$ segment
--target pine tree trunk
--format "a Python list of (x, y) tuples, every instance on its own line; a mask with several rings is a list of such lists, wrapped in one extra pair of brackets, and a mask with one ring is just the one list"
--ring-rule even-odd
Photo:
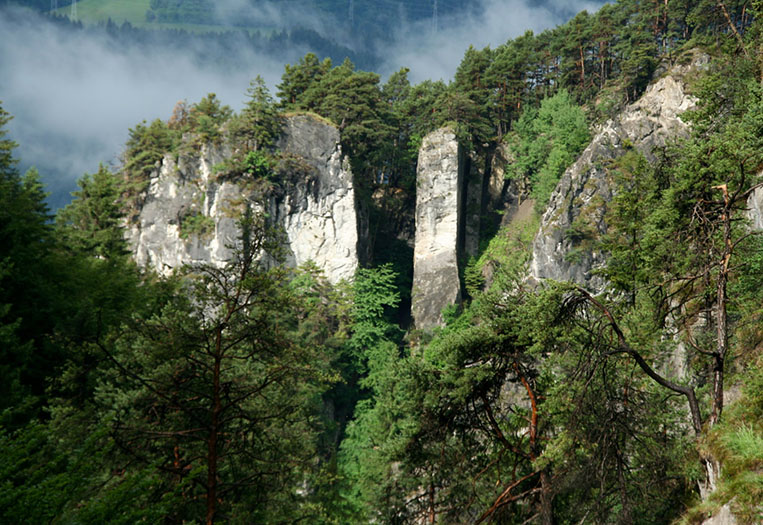
[(220, 385), (221, 358), (222, 346), (222, 325), (218, 330), (216, 341), (216, 352), (213, 370), (213, 404), (211, 414), (211, 420), (208, 439), (208, 448), (207, 463), (208, 467), (207, 482), (207, 504), (206, 525), (213, 525), (217, 509), (217, 466), (218, 458), (217, 443), (219, 431), (219, 419), (221, 410)]
[(540, 521), (541, 525), (554, 525), (553, 505), (553, 495), (550, 477), (546, 469), (544, 469), (540, 474), (541, 487), (540, 500)]

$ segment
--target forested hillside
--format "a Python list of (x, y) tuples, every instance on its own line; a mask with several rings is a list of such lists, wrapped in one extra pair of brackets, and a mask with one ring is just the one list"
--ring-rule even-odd
[[(213, 93), (194, 103), (179, 102), (168, 121), (138, 122), (130, 131), (120, 167), (83, 175), (72, 202), (54, 215), (46, 208), (38, 172), (20, 173), (6, 126), (12, 116), (0, 108), (0, 521), (7, 523), (641, 523), (699, 524), (723, 511), (742, 524), (763, 521), (763, 45), (761, 0), (620, 0), (540, 34), (527, 33), (492, 49), (468, 48), (453, 80), (412, 84), (405, 68), (387, 78), (311, 53), (287, 66), (274, 95), (259, 76), (252, 80), (243, 110), (236, 113)], [(512, 203), (458, 202), (459, 214), (479, 213), (473, 248), (457, 251), (458, 301), (444, 308), (437, 323), (427, 325), (411, 319), (414, 271), (414, 219), (422, 174), (418, 156), (435, 130), (456, 140), (460, 180), (478, 173)], [(295, 268), (279, 206), (300, 196), (308, 213), (319, 216), (310, 199), (340, 190), (322, 187), (316, 169), (350, 177), (357, 220), (357, 269), (352, 280), (335, 280), (313, 261)], [(223, 262), (193, 257), (183, 268), (136, 263), (135, 229), (156, 227), (144, 212), (160, 192), (188, 199), (160, 226), (192, 255), (218, 240), (223, 219), (236, 225)], [(633, 109), (650, 86), (669, 82), (682, 86), (691, 102), (679, 116), (682, 130), (648, 151), (629, 139), (603, 140)], [(570, 264), (596, 253), (588, 282), (530, 278), (534, 239), (563, 212), (548, 207), (563, 200), (580, 211), (563, 232)], [(591, 160), (599, 179), (568, 195), (581, 155)], [(155, 17), (168, 16), (172, 1), (151, 4)], [(228, 203), (209, 210), (210, 195), (227, 193)]]

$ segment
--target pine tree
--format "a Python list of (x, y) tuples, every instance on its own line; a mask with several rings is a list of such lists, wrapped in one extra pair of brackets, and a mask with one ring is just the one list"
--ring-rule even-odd
[(295, 492), (315, 465), (319, 400), (330, 378), (327, 359), (317, 348), (299, 345), (288, 336), (294, 323), (294, 303), (286, 285), (286, 273), (282, 267), (263, 268), (260, 256), (277, 247), (262, 218), (243, 218), (237, 255), (224, 269), (205, 265), (193, 267), (185, 289), (156, 316), (137, 319), (112, 349), (102, 344), (101, 349), (115, 364), (112, 377), (105, 379), (96, 397), (104, 416), (111, 421), (114, 440), (143, 468), (157, 468), (164, 481), (158, 490), (184, 491), (184, 504), (171, 510), (175, 519), (193, 519), (210, 523), (222, 520), (272, 521), (294, 519), (306, 500)]
[(319, 82), (323, 75), (327, 73), (331, 68), (331, 60), (327, 58), (322, 63), (314, 53), (308, 53), (295, 65), (286, 64), (281, 83), (277, 87), (277, 95), (280, 100), (281, 107), (290, 108), (304, 106), (301, 97), (313, 83)]
[(57, 213), (56, 218), (58, 237), (63, 248), (73, 253), (87, 254), (105, 259), (124, 259), (130, 252), (124, 238), (123, 223), (125, 213), (124, 206), (120, 201), (122, 194), (123, 183), (104, 166), (100, 165), (98, 171), (92, 175), (86, 174), (79, 181), (79, 189), (72, 194), (75, 200)]
[(47, 378), (58, 363), (58, 349), (45, 344), (45, 334), (51, 333), (50, 305), (46, 303), (46, 295), (52, 287), (50, 257), (53, 244), (47, 206), (37, 170), (31, 169), (23, 176), (19, 175), (13, 153), (16, 143), (4, 137), (8, 133), (4, 126), (13, 118), (0, 106), (0, 338), (2, 342), (0, 353), (0, 372), (2, 376), (0, 396), (0, 423), (11, 428), (24, 421), (39, 409)]
[(270, 148), (279, 137), (281, 130), (280, 119), (273, 100), (262, 77), (258, 75), (251, 83), (247, 91), (248, 100), (241, 114), (239, 134), (246, 142), (247, 147), (256, 150)]

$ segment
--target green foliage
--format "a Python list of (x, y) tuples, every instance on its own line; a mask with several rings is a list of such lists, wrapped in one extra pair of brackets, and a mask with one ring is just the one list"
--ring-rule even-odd
[(219, 180), (234, 180), (251, 188), (263, 186), (263, 181), (265, 188), (270, 187), (269, 183), (281, 180), (285, 174), (297, 177), (305, 171), (296, 159), (288, 155), (280, 154), (272, 155), (261, 150), (252, 150), (245, 153), (241, 151), (227, 158), (221, 163), (214, 166), (213, 171)]
[(59, 358), (58, 350), (46, 344), (46, 335), (50, 333), (52, 323), (51, 308), (44, 302), (49, 290), (55, 286), (54, 270), (50, 257), (54, 242), (41, 184), (36, 170), (32, 169), (22, 176), (18, 173), (13, 153), (16, 143), (4, 137), (8, 133), (4, 127), (11, 118), (0, 105), (0, 342), (0, 372), (4, 373), (0, 388), (0, 424), (12, 429), (39, 410), (46, 380)]
[(251, 83), (247, 91), (248, 99), (232, 133), (234, 137), (244, 141), (246, 148), (255, 150), (271, 148), (281, 132), (281, 122), (274, 102), (262, 78), (258, 75)]
[(508, 173), (514, 178), (529, 180), (532, 198), (536, 200), (536, 209), (542, 211), (563, 172), (577, 157), (590, 140), (590, 135), (583, 110), (574, 103), (568, 93), (563, 90), (551, 97), (543, 100), (538, 110), (530, 109), (525, 110), (515, 126), (515, 132), (509, 140), (516, 159)]
[[(696, 454), (722, 462), (720, 487), (708, 501), (693, 506), (686, 520), (700, 521), (728, 501), (741, 522), (760, 522), (762, 385), (760, 363), (763, 274), (763, 239), (746, 235), (742, 200), (721, 214), (722, 184), (736, 197), (751, 189), (763, 165), (763, 107), (760, 83), (760, 2), (673, 2), (649, 4), (623, 0), (539, 34), (527, 33), (494, 49), (468, 49), (453, 81), (411, 84), (404, 68), (382, 85), (379, 76), (309, 54), (283, 73), (278, 108), (316, 113), (338, 127), (367, 208), (375, 268), (359, 270), (353, 284), (330, 285), (314, 264), (292, 272), (278, 266), (278, 243), (264, 220), (245, 216), (236, 259), (223, 269), (198, 265), (176, 280), (161, 281), (130, 263), (123, 235), (123, 198), (140, 195), (163, 156), (178, 151), (183, 133), (191, 137), (182, 153), (231, 136), (235, 154), (220, 173), (269, 192), (282, 183), (310, 183), (315, 171), (300, 158), (271, 151), (280, 131), (280, 115), (261, 78), (252, 80), (244, 110), (237, 117), (212, 94), (190, 107), (179, 103), (169, 122), (143, 122), (130, 131), (124, 162), (126, 183), (103, 167), (82, 179), (74, 201), (51, 222), (37, 173), (20, 176), (4, 128), (10, 116), (0, 109), (0, 419), (0, 521), (85, 523), (232, 522), (386, 523), (419, 522), (666, 523), (678, 517), (702, 476)], [(664, 55), (678, 56), (687, 40), (702, 41), (723, 56), (693, 88), (701, 103), (690, 115), (693, 137), (660, 153), (652, 164), (625, 143), (626, 154), (601, 166), (614, 188), (612, 201), (601, 204), (605, 235), (585, 216), (567, 232), (581, 249), (605, 252), (609, 264), (599, 272), (610, 285), (595, 307), (573, 285), (549, 283), (529, 287), (523, 276), (539, 220), (536, 215), (500, 230), (465, 267), (464, 281), (472, 301), (447, 313), (448, 323), (427, 342), (406, 343), (397, 320), (409, 297), (412, 253), (397, 236), (414, 199), (416, 158), (423, 135), (442, 125), (453, 125), (463, 146), (488, 158), (505, 135), (516, 159), (512, 176), (529, 180), (533, 196), (542, 208), (561, 174), (590, 139), (581, 104), (599, 106), (601, 116), (641, 94)], [(697, 389), (705, 416), (714, 371), (724, 366), (743, 393), (711, 430), (700, 430), (699, 451), (687, 425), (684, 402), (666, 395), (631, 359), (636, 350), (650, 363), (665, 363), (680, 341), (688, 351), (687, 375), (668, 378)], [(729, 359), (713, 362), (717, 289), (728, 276)], [(195, 212), (180, 219), (182, 236), (205, 235), (214, 227), (210, 218)], [(208, 8), (208, 4), (153, 1), (154, 17)], [(729, 235), (734, 244), (726, 275), (718, 258)], [(730, 234), (719, 227), (731, 215)]]
[(326, 71), (309, 85), (298, 99), (298, 107), (315, 112), (329, 119), (337, 125), (341, 133), (343, 149), (353, 161), (353, 170), (356, 175), (366, 174), (382, 162), (379, 156), (383, 150), (382, 144), (391, 139), (388, 110), (382, 99), (379, 75), (355, 70), (355, 66), (348, 59), (340, 65)]
[(265, 155), (257, 151), (252, 151), (248, 153), (244, 159), (244, 165), (243, 169), (244, 173), (252, 177), (259, 178), (268, 178), (272, 177), (273, 171), (270, 161)]
[(33, 423), (15, 433), (0, 435), (4, 453), (0, 458), (0, 485), (3, 489), (0, 499), (3, 505), (0, 516), (6, 523), (37, 523), (53, 521), (67, 523), (120, 523), (155, 522), (162, 519), (171, 505), (179, 505), (180, 492), (156, 502), (151, 498), (159, 481), (155, 473), (146, 471), (104, 473), (103, 462), (109, 461), (114, 451), (113, 443), (110, 444), (104, 428), (83, 436), (79, 441), (71, 442), (57, 433), (53, 425)]
[(484, 144), (488, 144), (493, 141), (494, 126), (490, 122), (492, 115), (489, 93), (484, 87), (484, 77), (494, 55), (490, 49), (477, 50), (470, 46), (465, 53), (464, 57), (456, 72), (450, 93), (448, 93), (438, 101), (439, 110), (445, 114), (443, 120), (456, 122), (460, 141), (471, 149), (481, 150)]
[(204, 143), (208, 142), (218, 144), (222, 139), (222, 126), (234, 115), (231, 109), (228, 105), (223, 105), (214, 92), (209, 94), (197, 103), (192, 105), (188, 114), (188, 123), (190, 130), (197, 135), (195, 143), (197, 147)]
[(465, 270), (465, 285), (470, 296), (475, 297), (482, 291), (486, 283), (485, 275), (489, 277), (490, 286), (486, 292), (491, 293), (501, 293), (505, 289), (511, 286), (521, 276), (530, 260), (532, 252), (531, 245), (540, 225), (540, 217), (533, 211), (529, 217), (514, 221), (503, 227), (491, 238), (478, 257), (469, 262)]
[(657, 206), (658, 194), (658, 184), (654, 170), (640, 153), (632, 149), (611, 163), (609, 171), (617, 190), (610, 204), (606, 218), (608, 229), (606, 235), (601, 238), (598, 244), (608, 255), (607, 266), (601, 271), (613, 288), (619, 292), (630, 294), (631, 302), (635, 301), (634, 294), (649, 278), (644, 259), (648, 256), (641, 246), (645, 232), (647, 214)]
[(104, 350), (117, 367), (102, 379), (95, 400), (121, 448), (140, 458), (136, 466), (155, 470), (161, 481), (157, 488), (162, 499), (181, 489), (185, 494), (183, 504), (172, 509), (174, 519), (202, 519), (206, 515), (229, 515), (231, 520), (290, 520), (306, 499), (293, 493), (312, 469), (317, 443), (319, 400), (328, 383), (334, 379), (321, 348), (298, 345), (289, 335), (294, 322), (294, 298), (289, 292), (283, 268), (264, 269), (253, 256), (278, 247), (262, 220), (244, 218), (236, 257), (224, 268), (201, 266), (189, 269), (194, 278), (156, 315), (136, 319), (111, 347)]
[(282, 77), (282, 81), (277, 87), (278, 90), (277, 95), (281, 101), (282, 107), (291, 108), (298, 108), (302, 105), (299, 102), (302, 96), (312, 84), (320, 81), (322, 77), (330, 70), (332, 65), (330, 59), (325, 59), (322, 63), (314, 53), (309, 53), (301, 58), (297, 65), (285, 65), (285, 71)]
[(179, 136), (175, 133), (160, 119), (156, 119), (149, 125), (144, 121), (129, 130), (129, 135), (126, 147), (124, 162), (124, 168), (130, 180), (135, 182), (135, 186), (131, 191), (139, 193), (145, 188), (151, 172), (156, 168), (156, 164), (161, 161), (165, 154), (173, 151), (177, 145)]
[(200, 212), (197, 212), (183, 217), (180, 222), (180, 237), (184, 239), (188, 239), (194, 236), (201, 238), (207, 237), (213, 234), (215, 229), (214, 219)]
[[(572, 323), (558, 325), (546, 350), (554, 350), (541, 364), (541, 375), (549, 379), (545, 413), (552, 417), (554, 427), (563, 430), (552, 436), (541, 459), (550, 463), (560, 488), (558, 496), (561, 511), (573, 521), (580, 521), (586, 513), (597, 523), (618, 519), (627, 522), (667, 522), (675, 518), (677, 504), (686, 499), (692, 488), (688, 479), (683, 477), (683, 458), (689, 454), (691, 438), (682, 422), (684, 417), (675, 405), (666, 402), (663, 391), (641, 372), (630, 357), (614, 353), (607, 337), (596, 333), (597, 321), (587, 321), (590, 312), (580, 314)], [(628, 320), (626, 337), (639, 343), (639, 350), (654, 357), (660, 344), (657, 328), (636, 314)], [(566, 305), (562, 300), (560, 313), (564, 314)]]
[(747, 357), (748, 366), (739, 378), (742, 385), (740, 396), (728, 410), (724, 421), (712, 430), (701, 445), (710, 451), (723, 462), (723, 474), (718, 489), (705, 501), (697, 501), (687, 512), (681, 523), (700, 523), (708, 517), (718, 512), (722, 505), (729, 503), (736, 518), (742, 523), (758, 523), (763, 515), (763, 484), (758, 473), (763, 466), (763, 430), (760, 425), (763, 415), (763, 384), (761, 370), (762, 361), (759, 351), (756, 355)]
[[(91, 474), (92, 463), (75, 461), (70, 463), (69, 458), (76, 458), (79, 454), (74, 451), (60, 452), (56, 447), (49, 430), (41, 424), (31, 424), (13, 434), (2, 431), (0, 438), (3, 452), (0, 456), (0, 503), (2, 503), (0, 515), (5, 523), (38, 523), (52, 520), (61, 513), (70, 499), (75, 499), (80, 491), (78, 487), (87, 475)], [(80, 461), (86, 458), (78, 457)], [(90, 453), (97, 452), (91, 449)]]
[(94, 175), (85, 174), (79, 181), (79, 190), (73, 193), (74, 201), (58, 212), (56, 216), (57, 234), (63, 246), (75, 253), (85, 253), (104, 258), (124, 258), (130, 253), (123, 232), (123, 221), (125, 217), (123, 205), (120, 201), (124, 186), (122, 181), (102, 164)]
[[(399, 301), (399, 296), (395, 282), (396, 276), (389, 263), (374, 269), (358, 269), (353, 286), (352, 332), (348, 345), (358, 361), (359, 370), (362, 372), (372, 367), (373, 363), (368, 362), (376, 358), (373, 354), (375, 347), (386, 342), (393, 342), (400, 337), (399, 329), (389, 320)], [(386, 354), (386, 348), (382, 353)]]
[(341, 444), (339, 459), (340, 472), (349, 480), (343, 488), (342, 495), (360, 516), (367, 516), (380, 492), (384, 490), (377, 482), (390, 472), (390, 450), (395, 449), (394, 437), (401, 429), (400, 423), (392, 413), (402, 416), (397, 405), (395, 383), (403, 366), (398, 346), (401, 332), (389, 319), (399, 300), (395, 281), (396, 277), (389, 264), (373, 269), (358, 269), (353, 286), (352, 330), (347, 346), (355, 361), (355, 368), (360, 376), (359, 385), (367, 395), (355, 405), (354, 416), (346, 430), (347, 435)]

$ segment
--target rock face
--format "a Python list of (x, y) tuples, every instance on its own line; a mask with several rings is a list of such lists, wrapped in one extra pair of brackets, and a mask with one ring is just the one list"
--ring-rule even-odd
[(459, 144), (452, 129), (442, 128), (426, 136), (419, 151), (417, 170), (417, 197), (415, 211), (414, 273), (412, 295), (412, 316), (417, 328), (426, 329), (443, 324), (442, 313), (444, 308), (460, 303), (462, 296), (459, 265), (465, 263), (467, 257), (479, 255), (481, 228), (493, 220), (496, 227), (501, 219), (510, 220), (520, 209), (520, 191), (515, 182), (504, 177), (508, 154), (506, 147), (490, 151), (467, 153)]
[(283, 134), (278, 144), (281, 151), (301, 157), (314, 168), (315, 178), (293, 181), (281, 201), (271, 200), (271, 208), (278, 223), (284, 227), (289, 243), (288, 263), (296, 266), (312, 259), (324, 271), (331, 282), (352, 278), (358, 266), (358, 255), (357, 251), (359, 236), (357, 207), (349, 163), (342, 153), (339, 144), (339, 132), (332, 126), (320, 123), (308, 116), (296, 116), (286, 120)]
[[(750, 221), (752, 228), (759, 231), (763, 229), (763, 187), (759, 187), (751, 194), (747, 202), (748, 212), (748, 218)], [(763, 181), (763, 171), (758, 176), (758, 181)]]
[(279, 188), (263, 197), (257, 197), (245, 184), (218, 181), (213, 168), (231, 155), (230, 148), (205, 145), (197, 155), (181, 156), (176, 162), (172, 155), (167, 155), (152, 175), (150, 185), (136, 219), (129, 229), (128, 236), (138, 265), (151, 266), (165, 276), (187, 263), (208, 263), (222, 267), (232, 256), (231, 246), (238, 237), (237, 219), (246, 205), (268, 211), (277, 224), (282, 226), (287, 238), (287, 263), (296, 266), (311, 260), (324, 270), (328, 279), (333, 282), (352, 277), (358, 265), (357, 247), (358, 235), (355, 194), (350, 170), (339, 145), (339, 132), (335, 127), (309, 116), (287, 117), (278, 147), (299, 168), (279, 183)]
[(622, 155), (632, 146), (651, 160), (655, 160), (655, 151), (664, 146), (671, 139), (687, 135), (688, 128), (679, 115), (693, 106), (696, 100), (685, 91), (684, 76), (707, 63), (707, 57), (697, 54), (689, 64), (673, 67), (661, 78), (652, 83), (638, 101), (630, 105), (614, 120), (610, 120), (601, 128), (576, 162), (565, 172), (553, 193), (546, 211), (543, 216), (540, 230), (534, 241), (530, 273), (536, 279), (572, 280), (597, 292), (605, 285), (600, 277), (592, 275), (592, 271), (603, 264), (603, 254), (587, 249), (582, 239), (574, 231), (581, 220), (601, 233), (606, 231), (604, 220), (606, 205), (612, 198), (613, 188), (605, 167), (608, 162)]
[[(204, 146), (198, 158), (180, 156), (177, 161), (173, 155), (166, 155), (157, 170), (152, 174), (148, 190), (136, 221), (129, 227), (128, 234), (136, 262), (140, 265), (152, 267), (162, 274), (169, 275), (175, 269), (187, 264), (207, 262), (222, 266), (231, 256), (228, 246), (236, 240), (237, 232), (234, 219), (222, 212), (224, 202), (230, 197), (238, 194), (237, 188), (228, 183), (218, 184), (213, 182), (212, 167), (223, 160), (227, 152), (222, 149)], [(202, 225), (205, 216), (216, 220), (212, 225), (207, 219), (205, 231), (194, 234), (180, 228), (194, 219)]]
[(727, 503), (721, 507), (720, 511), (714, 516), (704, 521), (703, 521), (702, 525), (737, 525), (737, 521), (734, 515), (731, 511), (730, 505)]
[(416, 227), (414, 253), (414, 270), (412, 296), (412, 314), (416, 327), (420, 329), (428, 328), (442, 323), (442, 309), (461, 300), (461, 287), (458, 272), (459, 247), (461, 243), (463, 168), (463, 154), (452, 130), (445, 128), (431, 133), (424, 138), (419, 153), (417, 173)]

